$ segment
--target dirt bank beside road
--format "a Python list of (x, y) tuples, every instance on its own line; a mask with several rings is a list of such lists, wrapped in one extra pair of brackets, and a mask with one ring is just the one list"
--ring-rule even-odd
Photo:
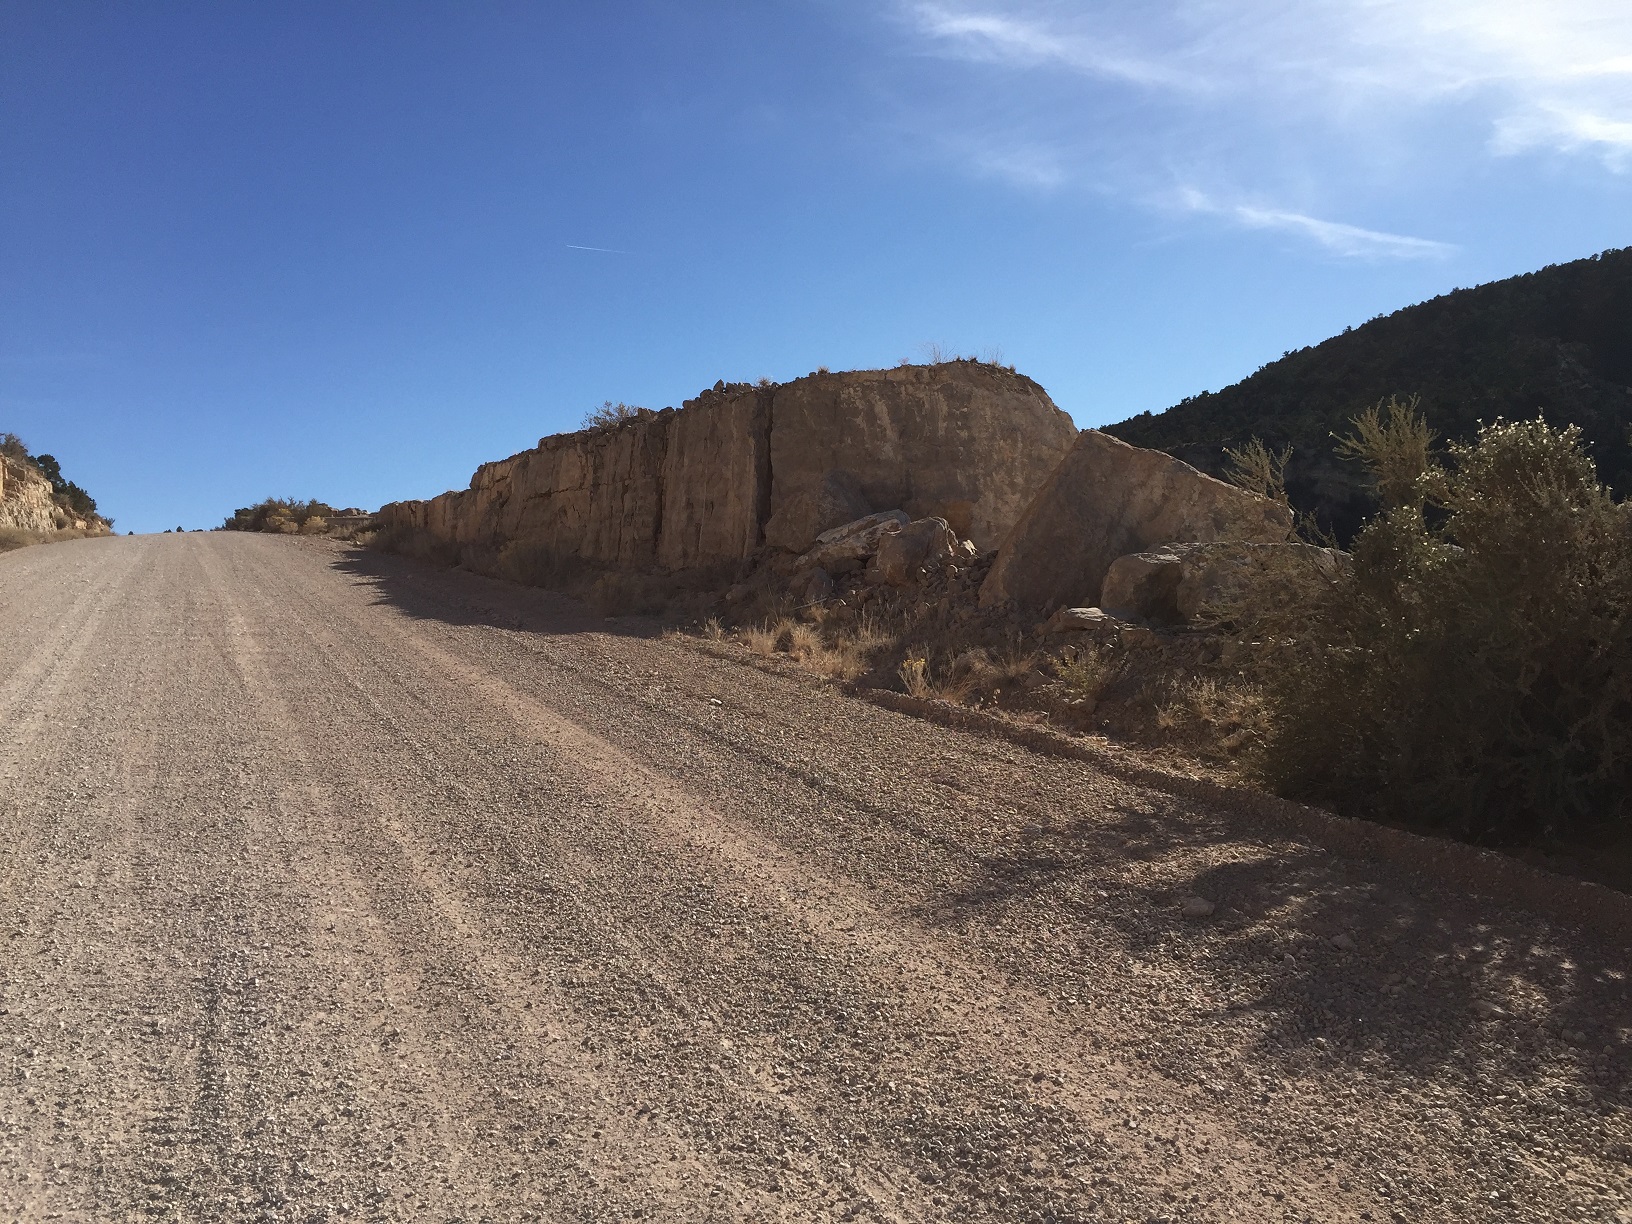
[(315, 540), (217, 533), (87, 541), (0, 558), (0, 1217), (17, 1218), (584, 1220), (1624, 1220), (1632, 1201), (1632, 1017), (1625, 946), (1367, 860), (1346, 857), (1164, 791), (913, 719), (595, 619), (551, 596)]

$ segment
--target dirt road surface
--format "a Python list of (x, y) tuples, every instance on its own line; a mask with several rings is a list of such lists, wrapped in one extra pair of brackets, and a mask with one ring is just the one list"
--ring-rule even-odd
[[(217, 534), (91, 540), (0, 556), (0, 1219), (381, 1220), (1627, 1221), (1632, 1205), (1628, 949), (1591, 933), (1312, 844), (1095, 768), (906, 718), (810, 682), (769, 674), (535, 592), (306, 539)], [(1183, 916), (1194, 893), (1217, 902), (1211, 917)]]

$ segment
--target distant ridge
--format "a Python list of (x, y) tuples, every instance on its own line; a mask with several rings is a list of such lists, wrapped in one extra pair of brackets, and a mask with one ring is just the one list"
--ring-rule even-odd
[(1632, 484), (1632, 251), (1630, 247), (1445, 295), (1395, 312), (1272, 362), (1234, 386), (1190, 398), (1160, 414), (1144, 413), (1104, 430), (1135, 445), (1164, 450), (1214, 475), (1223, 473), (1223, 450), (1257, 436), (1273, 446), (1295, 447), (1287, 482), (1293, 502), (1348, 539), (1373, 506), (1359, 470), (1333, 456), (1332, 432), (1345, 433), (1354, 414), (1390, 395), (1421, 395), (1421, 407), (1443, 440), (1469, 438), (1481, 420), (1532, 418), (1539, 412), (1551, 423), (1581, 425), (1602, 479), (1624, 496)]

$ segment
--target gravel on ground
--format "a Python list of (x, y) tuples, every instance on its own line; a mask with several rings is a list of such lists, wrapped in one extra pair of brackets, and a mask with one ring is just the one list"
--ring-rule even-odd
[(1225, 807), (857, 701), (830, 686), (746, 667), (637, 620), (603, 620), (548, 594), (317, 540), (215, 532), (88, 540), (0, 556), (0, 1219), (205, 1220), (1537, 1221), (1632, 1221), (1632, 956), (1617, 940), (1388, 864), (1344, 855)]

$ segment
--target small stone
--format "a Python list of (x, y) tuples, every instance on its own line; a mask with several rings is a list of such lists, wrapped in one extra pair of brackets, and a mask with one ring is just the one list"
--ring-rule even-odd
[(1198, 896), (1191, 896), (1184, 900), (1181, 911), (1183, 917), (1193, 919), (1207, 918), (1215, 912), (1215, 903), (1205, 898)]
[(1485, 1019), (1496, 1019), (1508, 1015), (1500, 1006), (1488, 1000), (1481, 999), (1475, 1001), (1472, 1006), (1476, 1014)]
[(1331, 945), (1340, 951), (1351, 952), (1356, 950), (1357, 945), (1354, 939), (1346, 933), (1339, 933), (1330, 940)]

